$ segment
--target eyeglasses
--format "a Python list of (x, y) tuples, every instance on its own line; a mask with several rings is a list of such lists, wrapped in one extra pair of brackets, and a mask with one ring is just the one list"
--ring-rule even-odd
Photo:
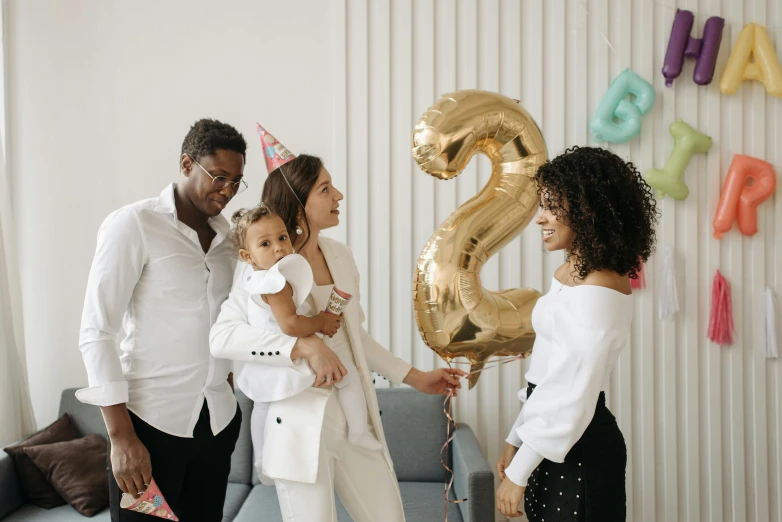
[(216, 190), (221, 190), (230, 185), (233, 192), (236, 194), (240, 193), (249, 187), (245, 180), (232, 181), (223, 176), (216, 176), (207, 171), (197, 160), (188, 155), (195, 164), (197, 165), (211, 178), (213, 186)]

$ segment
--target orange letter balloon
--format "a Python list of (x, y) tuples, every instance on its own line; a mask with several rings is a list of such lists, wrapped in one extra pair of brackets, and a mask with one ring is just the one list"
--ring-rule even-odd
[(719, 239), (731, 229), (734, 221), (738, 221), (739, 230), (745, 235), (751, 236), (757, 232), (757, 207), (768, 198), (774, 192), (776, 185), (776, 176), (771, 164), (759, 159), (743, 155), (735, 154), (729, 169), (722, 191), (714, 220), (714, 238)]

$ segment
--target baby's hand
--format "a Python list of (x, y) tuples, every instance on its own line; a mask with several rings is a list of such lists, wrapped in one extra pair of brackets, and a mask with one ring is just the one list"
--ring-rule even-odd
[(322, 326), (320, 332), (330, 337), (333, 337), (339, 329), (341, 325), (341, 317), (324, 311), (319, 314), (322, 322)]

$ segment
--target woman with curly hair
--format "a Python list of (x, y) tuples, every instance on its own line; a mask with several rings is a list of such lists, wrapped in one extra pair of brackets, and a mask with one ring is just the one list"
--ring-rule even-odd
[(605, 394), (611, 372), (629, 336), (633, 314), (633, 301), (630, 283), (654, 249), (657, 211), (652, 191), (635, 167), (605, 149), (575, 146), (542, 166), (536, 175), (541, 211), (535, 222), (542, 228), (542, 239), (548, 251), (565, 250), (566, 262), (556, 270), (549, 292), (539, 299), (531, 315), (536, 337), (526, 378), (529, 385), (518, 393), (524, 407), (512, 429), (496, 466), (503, 481), (497, 493), (497, 508), (508, 517), (522, 516), (518, 506), (524, 498), (524, 510), (531, 522), (580, 521), (620, 522), (626, 519), (625, 471), (627, 458), (625, 442), (614, 416), (606, 407)]

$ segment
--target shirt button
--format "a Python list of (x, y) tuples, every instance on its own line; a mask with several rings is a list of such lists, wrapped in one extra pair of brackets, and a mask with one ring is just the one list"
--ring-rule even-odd
[(256, 355), (256, 351), (252, 351), (251, 353), (252, 355)]
[(275, 355), (280, 355), (280, 353), (281, 352), (277, 351), (276, 350)]
[(260, 352), (259, 354), (260, 356), (264, 356), (265, 355), (264, 352)]
[(272, 352), (268, 352), (268, 355), (271, 356), (274, 354)]
[(280, 417), (277, 417), (276, 422), (279, 424), (281, 424), (282, 421)]

